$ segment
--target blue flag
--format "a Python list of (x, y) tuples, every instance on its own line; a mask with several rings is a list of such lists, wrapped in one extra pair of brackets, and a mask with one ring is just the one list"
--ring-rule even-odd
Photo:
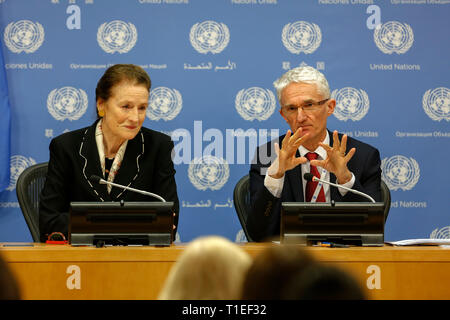
[(4, 190), (9, 186), (10, 178), (10, 107), (6, 74), (3, 56), (3, 49), (0, 43), (0, 193)]

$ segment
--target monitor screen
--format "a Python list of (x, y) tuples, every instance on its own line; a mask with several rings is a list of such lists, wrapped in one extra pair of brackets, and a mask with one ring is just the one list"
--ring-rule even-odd
[(73, 245), (155, 245), (167, 246), (172, 243), (173, 235), (173, 202), (120, 202), (70, 202), (69, 243)]
[(281, 243), (296, 243), (304, 245), (313, 245), (319, 242), (368, 246), (382, 246), (384, 243), (384, 203), (360, 202), (320, 203), (292, 202), (282, 202), (280, 230)]

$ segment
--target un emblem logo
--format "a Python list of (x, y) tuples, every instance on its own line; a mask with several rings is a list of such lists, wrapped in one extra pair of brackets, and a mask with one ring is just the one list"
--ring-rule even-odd
[(212, 156), (204, 156), (200, 158), (194, 158), (191, 162), (188, 169), (188, 175), (189, 179), (194, 186), (199, 190), (206, 191), (208, 188), (214, 191), (222, 188), (227, 181), (229, 177), (229, 166), (225, 159), (223, 159)]
[(149, 101), (149, 106), (147, 110), (147, 117), (151, 120), (158, 120), (162, 119), (166, 121), (174, 119), (178, 115), (181, 110), (182, 106), (182, 98), (180, 93), (176, 89), (172, 89), (164, 87), (157, 87), (151, 91)]
[(245, 89), (240, 90), (236, 96), (235, 101), (235, 106), (237, 111), (242, 118), (246, 120), (252, 121), (256, 119), (260, 121), (266, 120), (271, 116), (274, 111), (276, 107), (276, 100), (274, 95), (271, 90), (255, 87), (254, 87), (244, 90)]
[(71, 120), (69, 121), (77, 120), (84, 114), (87, 109), (88, 105), (88, 100), (87, 95), (84, 90), (80, 89), (76, 89), (72, 87), (62, 87), (64, 88), (56, 89), (52, 90), (48, 96), (47, 101), (47, 108), (50, 114), (57, 120), (62, 121), (66, 119)]
[(282, 41), (287, 50), (294, 54), (298, 54), (302, 52), (306, 54), (312, 53), (320, 46), (322, 38), (321, 31), (318, 25), (311, 23), (303, 21), (298, 21), (293, 23), (289, 23), (285, 25), (282, 31)]
[(14, 53), (20, 53), (23, 51), (26, 53), (32, 53), (36, 51), (43, 43), (45, 34), (42, 26), (39, 22), (34, 23), (28, 20), (21, 20), (14, 23), (12, 22), (7, 25), (4, 31), (4, 41), (9, 50)]
[(190, 33), (190, 40), (191, 44), (195, 50), (202, 54), (206, 54), (210, 52), (214, 54), (219, 53), (225, 49), (229, 43), (230, 37), (229, 29), (225, 24), (221, 23), (220, 24), (214, 21), (206, 21), (194, 24), (191, 28)]
[(37, 163), (36, 162), (33, 158), (27, 158), (23, 156), (19, 155), (16, 155), (11, 157), (10, 162), (10, 181), (9, 186), (5, 189), (10, 191), (14, 190), (16, 186), (17, 180), (22, 172), (28, 167)]
[(400, 155), (397, 155), (390, 158), (386, 158), (382, 160), (381, 165), (383, 179), (391, 190), (396, 190), (400, 189), (405, 190), (409, 190), (413, 188), (416, 184), (420, 176), (420, 171), (418, 163), (412, 158), (408, 158)]
[(334, 90), (331, 95), (331, 98), (336, 100), (336, 106), (334, 112), (335, 117), (340, 120), (346, 121), (350, 119), (354, 121), (358, 121), (362, 119), (367, 113), (370, 105), (368, 96), (366, 92), (362, 89), (358, 90), (354, 88), (350, 87), (346, 87), (339, 90)]
[(444, 87), (440, 87), (433, 90), (427, 90), (423, 96), (422, 104), (425, 112), (432, 120), (439, 121), (443, 119), (450, 122), (450, 90)]
[(115, 20), (108, 23), (103, 23), (98, 29), (97, 36), (97, 40), (100, 47), (106, 52), (112, 54), (116, 52), (120, 53), (120, 54), (129, 52), (133, 48), (136, 43), (137, 39), (137, 31), (135, 26), (131, 23), (126, 23), (119, 20)]
[(436, 228), (438, 229), (433, 230), (429, 237), (432, 239), (450, 239), (450, 226), (447, 226), (440, 229)]
[(239, 230), (237, 234), (236, 233), (235, 242), (237, 243), (241, 243), (248, 242), (247, 238), (243, 230), (241, 230), (243, 229)]
[(179, 232), (176, 232), (174, 243), (176, 243), (180, 244), (181, 242), (181, 238)]
[(383, 53), (390, 54), (394, 52), (398, 54), (403, 54), (409, 50), (412, 45), (414, 41), (414, 36), (413, 31), (409, 25), (405, 23), (403, 24), (396, 21), (389, 21), (374, 29), (374, 40), (376, 45)]

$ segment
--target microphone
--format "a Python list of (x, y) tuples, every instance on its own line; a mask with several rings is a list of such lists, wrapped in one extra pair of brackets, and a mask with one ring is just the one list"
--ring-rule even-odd
[(376, 203), (376, 201), (370, 196), (362, 192), (346, 187), (333, 183), (317, 178), (317, 177), (310, 173), (305, 173), (303, 177), (304, 177), (305, 180), (310, 181), (314, 181), (312, 182), (318, 181), (328, 184), (335, 187), (343, 189), (348, 191), (362, 196), (370, 200), (371, 202)]
[(166, 200), (160, 196), (156, 194), (149, 192), (129, 187), (107, 181), (96, 175), (90, 175), (92, 176), (88, 179), (92, 182), (98, 183), (101, 184), (108, 184), (112, 186), (127, 190), (128, 190), (156, 198), (163, 202), (166, 202)]

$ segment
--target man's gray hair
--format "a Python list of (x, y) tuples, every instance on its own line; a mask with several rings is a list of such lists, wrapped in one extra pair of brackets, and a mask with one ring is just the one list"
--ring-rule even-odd
[(273, 83), (274, 86), (277, 91), (277, 96), (281, 106), (281, 93), (284, 88), (289, 84), (293, 82), (302, 83), (315, 84), (320, 94), (325, 98), (330, 98), (330, 91), (329, 87), (328, 82), (324, 75), (320, 72), (314, 68), (309, 66), (304, 66), (291, 69), (285, 73), (278, 79)]

